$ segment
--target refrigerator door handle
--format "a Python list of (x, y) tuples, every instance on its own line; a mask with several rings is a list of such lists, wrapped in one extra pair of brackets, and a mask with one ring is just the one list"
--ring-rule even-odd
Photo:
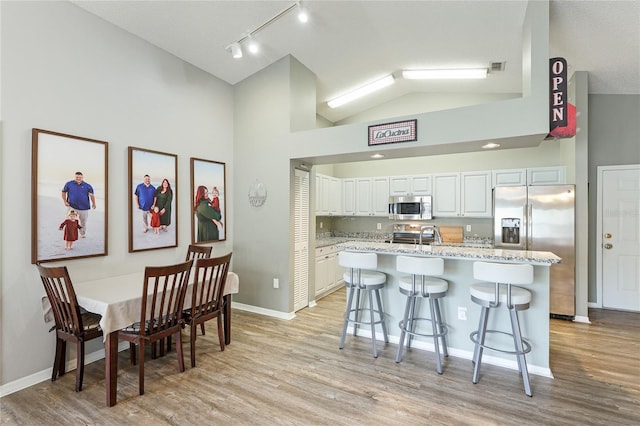
[(527, 203), (527, 233), (528, 231), (527, 240), (527, 250), (534, 250), (533, 245), (533, 211), (533, 207), (531, 203)]

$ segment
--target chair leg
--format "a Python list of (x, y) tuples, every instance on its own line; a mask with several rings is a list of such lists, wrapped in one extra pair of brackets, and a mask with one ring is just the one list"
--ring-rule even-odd
[(487, 323), (488, 319), (488, 315), (489, 307), (482, 306), (481, 313), (478, 330), (478, 335), (476, 336), (478, 343), (476, 343), (474, 351), (474, 361), (475, 363), (472, 381), (475, 384), (477, 384), (479, 379), (479, 372), (480, 368), (483, 349), (484, 348), (480, 345), (484, 345), (485, 340)]
[(509, 309), (511, 320), (511, 324), (515, 346), (519, 368), (522, 375), (526, 395), (531, 397), (532, 394), (524, 350), (517, 312), (515, 309)]
[(76, 392), (80, 392), (82, 390), (82, 386), (84, 371), (84, 341), (78, 339), (77, 344), (77, 356), (76, 379), (76, 386), (75, 388)]
[(355, 304), (355, 308), (354, 317), (355, 319), (353, 331), (353, 335), (356, 336), (357, 334), (358, 324), (360, 321), (360, 312), (362, 304), (361, 301), (361, 292), (360, 288), (356, 285), (355, 284), (356, 289)]
[(130, 362), (132, 366), (137, 364), (136, 344), (135, 344), (132, 342), (130, 342), (129, 346), (130, 358)]
[(355, 290), (355, 286), (352, 285), (349, 290), (347, 304), (344, 316), (344, 320), (340, 343), (338, 348), (343, 350), (344, 346), (349, 319)]
[(54, 362), (52, 371), (52, 375), (51, 382), (56, 381), (57, 377), (60, 372), (60, 360), (62, 356), (62, 350), (61, 348), (62, 340), (56, 337), (56, 347), (55, 351)]
[(193, 369), (196, 365), (195, 358), (195, 347), (196, 335), (197, 325), (192, 323), (190, 327), (190, 356), (191, 366)]
[(181, 328), (176, 334), (175, 332), (176, 338), (176, 352), (178, 360), (178, 362), (179, 372), (183, 372), (185, 371), (184, 360), (182, 343), (182, 339)]
[(377, 289), (376, 288), (375, 293), (378, 305), (379, 312), (383, 334), (384, 339), (385, 343), (389, 342), (388, 336), (385, 319), (384, 313), (381, 300), (380, 291), (381, 290)]
[(60, 341), (60, 355), (58, 367), (58, 377), (63, 376), (66, 372), (66, 341), (62, 339)]
[(222, 324), (222, 319), (221, 314), (218, 314), (217, 319), (218, 334), (221, 351), (224, 351), (225, 347), (224, 336)]
[(445, 331), (445, 326), (442, 320), (442, 317), (438, 299), (435, 299), (434, 301), (436, 320), (438, 325), (438, 329), (441, 336), (443, 351), (443, 356), (448, 358), (448, 350)]
[(441, 359), (440, 355), (439, 340), (439, 325), (437, 322), (436, 303), (433, 298), (429, 297), (429, 303), (430, 307), (432, 331), (434, 343), (434, 348), (436, 359), (436, 369), (438, 374), (443, 374)]
[(205, 324), (203, 323), (201, 323), (201, 334), (204, 335), (205, 335)]
[(411, 297), (407, 296), (403, 318), (399, 325), (401, 331), (399, 339), (399, 344), (396, 356), (395, 362), (397, 363), (401, 362), (403, 354), (404, 347), (404, 343), (408, 321), (410, 307), (411, 305)]
[(366, 291), (368, 296), (370, 316), (371, 335), (372, 345), (372, 354), (374, 358), (377, 358), (376, 342), (375, 317), (373, 298), (372, 291)]
[(144, 339), (140, 339), (139, 346), (138, 356), (139, 380), (139, 395), (144, 395), (144, 359), (145, 347), (145, 343)]
[(411, 297), (411, 303), (409, 315), (407, 324), (407, 328), (408, 334), (406, 348), (410, 348), (412, 344), (414, 336), (412, 333), (415, 333), (416, 323), (417, 322), (413, 320), (416, 316), (416, 306), (418, 302), (418, 297)]

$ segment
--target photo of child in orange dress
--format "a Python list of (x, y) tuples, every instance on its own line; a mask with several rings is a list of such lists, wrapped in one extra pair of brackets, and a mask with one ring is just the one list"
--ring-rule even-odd
[(159, 232), (161, 228), (161, 216), (159, 208), (156, 205), (150, 212), (151, 214), (150, 225), (152, 229), (153, 229), (155, 234), (159, 234)]
[(79, 222), (77, 212), (74, 210), (68, 210), (66, 219), (60, 224), (59, 229), (63, 231), (63, 238), (65, 241), (65, 250), (71, 250), (72, 248), (73, 242), (77, 240), (79, 232), (78, 232), (82, 227)]

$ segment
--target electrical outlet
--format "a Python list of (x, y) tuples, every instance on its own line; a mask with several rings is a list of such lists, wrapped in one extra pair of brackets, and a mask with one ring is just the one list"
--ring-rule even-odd
[(381, 223), (377, 223), (377, 230), (381, 230), (382, 228)]
[(467, 232), (471, 232), (471, 225), (466, 225), (466, 230)]
[(323, 222), (320, 222), (320, 229), (324, 228), (323, 227)]
[(274, 278), (273, 281), (273, 287), (274, 289), (278, 289), (279, 287), (279, 280), (278, 278)]
[(458, 307), (458, 319), (466, 321), (467, 319), (467, 308), (465, 307)]

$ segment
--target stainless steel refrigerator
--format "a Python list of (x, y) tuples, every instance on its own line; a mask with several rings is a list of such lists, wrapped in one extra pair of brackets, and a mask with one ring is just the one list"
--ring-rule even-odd
[(575, 317), (575, 185), (550, 185), (548, 186), (513, 186), (495, 187), (494, 192), (494, 242), (495, 248), (538, 251), (549, 251), (562, 258), (561, 263), (551, 266), (550, 271), (550, 314), (566, 317)]

